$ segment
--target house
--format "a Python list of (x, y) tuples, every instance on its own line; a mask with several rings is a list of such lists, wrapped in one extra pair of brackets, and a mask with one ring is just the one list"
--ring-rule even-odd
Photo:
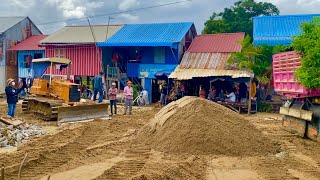
[[(109, 84), (113, 81), (117, 81), (119, 86), (121, 81), (123, 86), (125, 85), (125, 79), (128, 78), (132, 80), (136, 83), (141, 83), (142, 85), (148, 92), (150, 99), (155, 99), (151, 96), (158, 96), (156, 91), (152, 91), (158, 84), (154, 75), (156, 72), (164, 70), (173, 70), (179, 63), (182, 59), (183, 53), (187, 50), (196, 34), (196, 30), (194, 24), (190, 22), (181, 22), (179, 23), (168, 23), (146, 24), (127, 24), (112, 37), (105, 42), (97, 44), (99, 47), (103, 47), (104, 57), (103, 56), (104, 64), (108, 66), (108, 77), (113, 77), (108, 79)], [(114, 77), (113, 71), (120, 75)]]
[(300, 27), (303, 22), (309, 22), (316, 17), (320, 17), (320, 14), (303, 14), (301, 15), (291, 15), (269, 16), (264, 16), (254, 17), (253, 22), (253, 40), (255, 46), (262, 45), (272, 45), (270, 46), (282, 45), (289, 46), (292, 41), (293, 36), (299, 35), (300, 31)]
[(0, 17), (0, 93), (4, 93), (4, 90), (6, 86), (6, 80), (9, 78), (14, 78), (17, 82), (18, 76), (17, 59), (16, 55), (13, 51), (9, 51), (10, 48), (22, 41), (33, 35), (43, 34), (41, 32), (29, 18), (30, 17)]
[(18, 76), (19, 78), (23, 78), (32, 77), (33, 73), (31, 67), (31, 63), (32, 59), (44, 58), (45, 56), (45, 48), (39, 46), (39, 42), (43, 39), (47, 37), (47, 35), (34, 35), (9, 49), (11, 51), (15, 51), (17, 54), (18, 72)]
[(174, 71), (169, 77), (174, 79), (181, 80), (191, 80), (195, 78), (207, 77), (228, 76), (233, 78), (250, 77), (250, 75), (247, 71), (229, 70), (227, 68), (228, 64), (227, 62), (233, 52), (240, 52), (242, 48), (239, 42), (244, 39), (245, 33), (226, 33), (224, 34), (209, 34), (196, 36), (190, 47), (184, 55), (181, 62)]
[[(90, 78), (94, 76), (99, 74), (99, 72), (103, 70), (101, 65), (102, 61), (102, 53), (101, 48), (96, 47), (96, 43), (104, 42), (124, 26), (122, 25), (95, 25), (93, 26), (67, 26), (53, 34), (40, 41), (40, 46), (45, 47), (45, 53), (46, 57), (62, 57), (67, 58), (71, 60), (71, 78), (77, 83), (85, 84), (87, 85), (91, 82)], [(53, 70), (53, 76), (66, 77), (67, 74), (66, 69), (62, 69), (57, 65)]]
[[(190, 47), (184, 55), (181, 62), (171, 74), (169, 78), (184, 82), (187, 95), (193, 95), (198, 96), (200, 87), (207, 92), (214, 87), (218, 93), (222, 90), (225, 92), (234, 89), (236, 83), (246, 83), (250, 84), (254, 74), (244, 70), (240, 70), (227, 63), (232, 54), (236, 52), (241, 52), (242, 48), (240, 41), (244, 40), (245, 34), (243, 33), (226, 33), (224, 34), (209, 34), (196, 36)], [(251, 109), (251, 101), (248, 101), (248, 104), (242, 104), (238, 106), (239, 110), (244, 107), (249, 109), (249, 106)]]

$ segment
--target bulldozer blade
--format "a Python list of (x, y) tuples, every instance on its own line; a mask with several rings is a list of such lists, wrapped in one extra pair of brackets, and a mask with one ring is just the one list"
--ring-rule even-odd
[(108, 113), (108, 105), (110, 104), (85, 104), (85, 105), (63, 107), (58, 107), (58, 124), (74, 122), (83, 121), (94, 119), (102, 119), (100, 118), (107, 119), (111, 119), (111, 118)]
[(283, 118), (283, 126), (284, 126), (286, 130), (290, 132), (298, 135), (302, 137), (306, 134), (307, 125), (307, 121), (303, 120), (293, 117), (285, 115)]
[(312, 122), (308, 122), (307, 127), (307, 134), (306, 132), (307, 137), (313, 140), (320, 142), (320, 122), (318, 118), (317, 120), (315, 120)]

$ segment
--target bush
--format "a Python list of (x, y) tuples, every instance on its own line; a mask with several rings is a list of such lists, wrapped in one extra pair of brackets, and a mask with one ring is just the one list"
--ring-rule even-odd
[(270, 113), (272, 109), (271, 105), (266, 103), (267, 102), (263, 102), (261, 101), (259, 102), (258, 103), (258, 111), (261, 112), (266, 112)]

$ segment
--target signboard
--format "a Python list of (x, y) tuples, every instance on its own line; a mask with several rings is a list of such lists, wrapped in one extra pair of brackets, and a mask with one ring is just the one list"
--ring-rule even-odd
[(173, 70), (177, 65), (158, 64), (140, 64), (139, 67), (139, 78), (148, 78), (155, 79), (155, 78), (154, 74), (160, 71), (167, 70)]

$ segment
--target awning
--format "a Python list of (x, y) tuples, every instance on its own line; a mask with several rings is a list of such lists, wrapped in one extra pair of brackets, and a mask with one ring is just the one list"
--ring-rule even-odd
[(171, 74), (169, 77), (170, 78), (180, 80), (190, 80), (194, 78), (205, 77), (214, 77), (229, 76), (233, 78), (241, 78), (245, 77), (249, 78), (255, 76), (251, 73), (246, 71), (234, 70), (223, 70), (203, 69), (184, 69), (179, 67), (181, 66), (177, 66), (177, 68)]
[(34, 59), (33, 58), (32, 63), (36, 63), (51, 62), (57, 64), (70, 64), (71, 62), (72, 61), (66, 58), (58, 58), (54, 57), (52, 58), (48, 58)]
[(137, 78), (149, 78), (154, 79), (156, 78), (155, 74), (163, 75), (164, 73), (168, 75), (166, 76), (169, 76), (173, 70), (174, 70), (177, 65), (167, 64), (140, 64), (139, 67), (138, 71), (139, 73), (139, 77)]
[(167, 79), (174, 70), (174, 68), (171, 69), (163, 70), (162, 70), (155, 73), (154, 75), (157, 79), (162, 80)]
[(169, 70), (164, 70), (156, 72), (154, 75), (155, 77), (168, 76), (166, 77), (170, 76), (170, 74), (175, 70), (173, 69), (167, 69)]

